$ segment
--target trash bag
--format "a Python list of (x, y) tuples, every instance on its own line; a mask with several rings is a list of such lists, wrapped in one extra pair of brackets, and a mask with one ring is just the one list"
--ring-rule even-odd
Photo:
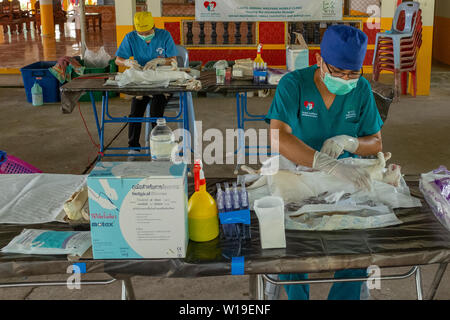
[(387, 119), (389, 109), (394, 97), (394, 90), (392, 86), (373, 81), (370, 82), (372, 90), (378, 110), (384, 123)]
[(111, 59), (111, 57), (105, 50), (103, 46), (96, 52), (91, 50), (89, 50), (86, 46), (86, 49), (84, 59), (85, 67), (90, 68), (104, 68), (108, 66)]

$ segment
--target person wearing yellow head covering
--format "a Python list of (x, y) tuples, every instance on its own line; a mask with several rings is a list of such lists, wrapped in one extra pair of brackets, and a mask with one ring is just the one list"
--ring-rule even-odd
[[(177, 50), (174, 42), (169, 32), (163, 29), (156, 28), (151, 12), (137, 12), (134, 17), (134, 24), (135, 30), (126, 35), (120, 45), (116, 53), (116, 63), (117, 65), (140, 70), (154, 69), (159, 65), (171, 65), (176, 66), (176, 62)], [(142, 124), (140, 123), (129, 123), (129, 147), (135, 149), (129, 151), (130, 156), (128, 160), (134, 160), (134, 156), (140, 152), (141, 147), (139, 142)], [(153, 95), (151, 101), (150, 117), (162, 117), (168, 100), (165, 95)], [(141, 99), (133, 98), (131, 105), (131, 112), (129, 117), (143, 117), (147, 106), (150, 100), (150, 96), (145, 96)], [(156, 126), (153, 122), (151, 126)]]

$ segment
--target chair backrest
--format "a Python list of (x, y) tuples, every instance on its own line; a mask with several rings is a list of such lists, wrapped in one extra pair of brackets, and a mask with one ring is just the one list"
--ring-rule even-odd
[(18, 0), (14, 0), (10, 2), (12, 3), (11, 4), (12, 12), (15, 13), (20, 13), (22, 11), (20, 5), (20, 1)]
[(9, 14), (13, 13), (10, 11), (12, 10), (11, 8), (11, 4), (8, 0), (8, 2), (3, 1), (3, 13), (5, 14)]
[(176, 45), (177, 51), (178, 51), (177, 58), (178, 65), (182, 65), (184, 68), (188, 68), (189, 66), (189, 61), (188, 52), (184, 47), (180, 45)]
[[(413, 32), (417, 19), (417, 14), (420, 7), (420, 3), (413, 1), (404, 2), (399, 5), (396, 10), (392, 26), (392, 30), (397, 32), (404, 33), (409, 33)], [(403, 11), (404, 15), (405, 22), (403, 30), (398, 30), (398, 22)]]

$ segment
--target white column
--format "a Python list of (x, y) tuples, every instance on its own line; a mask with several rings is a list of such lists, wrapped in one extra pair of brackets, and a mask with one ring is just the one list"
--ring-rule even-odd
[(115, 5), (116, 25), (119, 26), (132, 26), (134, 23), (134, 15), (136, 11), (136, 0), (122, 0), (118, 1), (115, 1)]
[(162, 15), (162, 4), (161, 6), (162, 1), (160, 0), (147, 0), (146, 3), (147, 7), (147, 11), (151, 12), (153, 17), (161, 17)]

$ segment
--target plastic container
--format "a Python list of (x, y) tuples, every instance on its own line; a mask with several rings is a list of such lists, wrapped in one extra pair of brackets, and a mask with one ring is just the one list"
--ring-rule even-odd
[(202, 67), (202, 61), (190, 61), (189, 64), (189, 68), (194, 69), (201, 71)]
[(163, 118), (158, 118), (157, 121), (157, 126), (151, 131), (150, 140), (150, 146), (151, 156), (152, 160), (157, 161), (168, 161), (171, 159), (171, 155), (172, 149), (176, 146), (175, 139), (174, 135), (172, 131), (166, 124), (166, 120)]
[[(105, 73), (113, 73), (117, 72), (118, 69), (116, 64), (115, 63), (115, 59), (111, 59), (108, 66), (104, 68), (88, 68), (86, 67), (84, 71), (84, 77), (86, 74)], [(82, 102), (87, 102), (91, 101), (90, 95), (89, 93), (85, 93), (80, 97), (79, 101)], [(94, 100), (97, 101), (102, 101), (102, 94), (104, 94), (100, 91), (95, 91), (93, 92), (94, 96)], [(118, 96), (116, 92), (109, 92), (108, 95), (109, 98)], [(84, 60), (80, 60), (77, 56), (77, 60), (79, 60), (80, 64), (84, 66)], [(73, 72), (72, 75), (73, 78), (81, 76)]]
[(42, 173), (42, 171), (29, 164), (22, 160), (13, 156), (7, 155), (5, 151), (0, 151), (0, 174), (21, 174), (38, 173)]
[(196, 160), (194, 166), (194, 173), (195, 191), (188, 201), (188, 213), (189, 237), (192, 241), (201, 242), (206, 242), (215, 239), (219, 234), (219, 223), (217, 206), (215, 200), (206, 190), (206, 182), (201, 164), (201, 160)]
[(35, 106), (39, 106), (43, 105), (43, 99), (42, 88), (36, 81), (31, 90), (32, 96), (32, 105)]
[(53, 103), (60, 102), (60, 84), (58, 80), (52, 75), (48, 69), (52, 67), (56, 64), (56, 61), (40, 61), (26, 66), (20, 69), (22, 76), (26, 95), (28, 103), (32, 103), (32, 95), (31, 90), (33, 86), (36, 82), (41, 86), (42, 90), (43, 99), (43, 103)]

